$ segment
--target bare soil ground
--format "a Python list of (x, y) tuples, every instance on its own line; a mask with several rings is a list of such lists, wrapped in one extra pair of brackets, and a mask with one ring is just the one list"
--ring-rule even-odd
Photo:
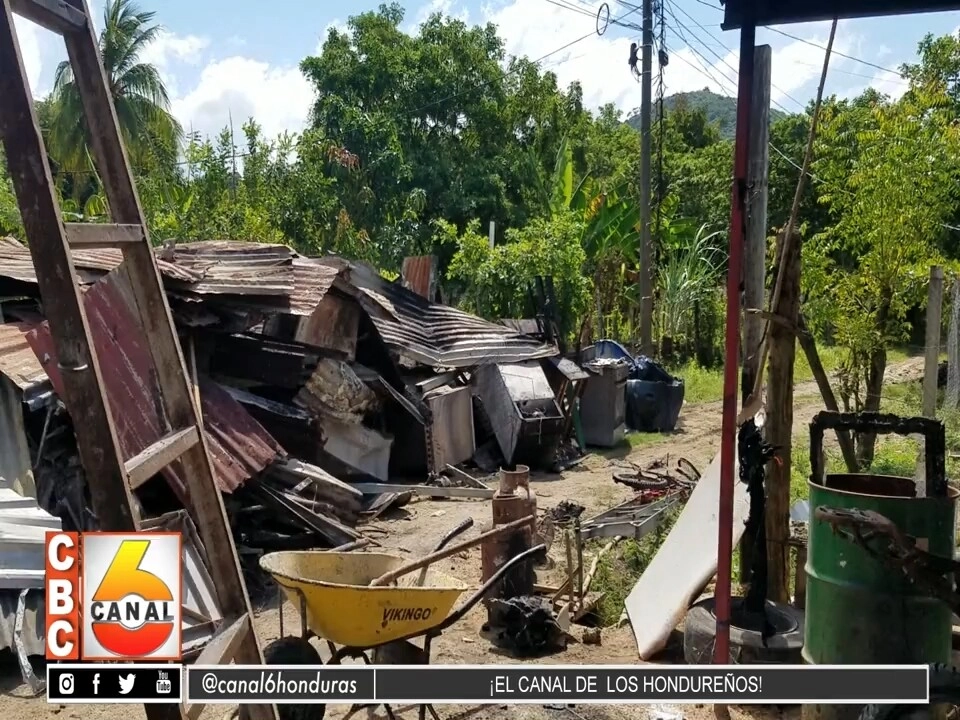
[[(640, 466), (662, 457), (673, 464), (678, 457), (685, 457), (702, 470), (718, 451), (722, 403), (714, 402), (684, 407), (678, 430), (660, 443), (590, 455), (575, 468), (559, 475), (537, 475), (531, 479), (540, 508), (548, 508), (566, 499), (587, 507), (585, 516), (594, 515), (632, 496), (631, 490), (610, 481), (613, 468), (627, 460)], [(469, 500), (418, 500), (365, 527), (383, 550), (414, 558), (427, 553), (443, 534), (467, 517), (474, 517), (476, 531), (491, 527), (489, 503)], [(444, 706), (438, 710), (448, 720), (498, 720), (508, 714), (516, 720), (620, 720), (657, 717), (659, 711), (673, 711), (690, 720), (707, 720), (715, 716), (712, 706), (687, 706), (679, 708), (593, 705), (554, 710), (536, 705), (476, 707)], [(28, 689), (21, 685), (16, 662), (9, 653), (0, 655), (0, 718), (78, 720), (139, 720), (146, 717), (142, 706), (48, 706), (42, 698), (30, 698)], [(479, 606), (433, 643), (432, 662), (442, 664), (520, 663), (496, 650), (481, 632), (486, 612)], [(631, 664), (637, 662), (635, 643), (629, 626), (603, 629), (601, 646), (574, 643), (542, 662), (570, 664)], [(794, 417), (795, 437), (805, 438), (810, 420), (823, 406), (814, 382), (797, 384)], [(474, 548), (439, 564), (437, 568), (477, 587), (480, 580), (480, 550)], [(800, 707), (763, 707), (748, 706), (730, 708), (732, 719), (797, 720)], [(279, 610), (275, 599), (257, 612), (256, 629), (263, 645), (280, 636)], [(888, 368), (888, 382), (905, 382), (922, 377), (923, 358), (913, 358)], [(295, 609), (286, 602), (283, 606), (285, 633), (296, 632), (300, 624)], [(203, 720), (217, 720), (229, 712), (228, 706), (212, 706), (203, 711)], [(345, 718), (349, 708), (331, 705), (327, 710), (326, 718)], [(393, 709), (404, 720), (417, 717), (416, 707)], [(540, 583), (559, 584), (549, 570), (538, 573)], [(361, 711), (353, 717), (386, 717), (382, 710)], [(667, 648), (664, 662), (676, 659), (676, 648)], [(550, 555), (558, 556), (563, 550), (555, 546)], [(712, 539), (705, 538), (705, 546), (712, 545)], [(574, 637), (581, 632), (573, 625)]]

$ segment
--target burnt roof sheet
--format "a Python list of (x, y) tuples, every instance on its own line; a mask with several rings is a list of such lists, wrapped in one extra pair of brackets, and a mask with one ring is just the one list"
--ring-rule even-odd
[(433, 367), (463, 368), (492, 363), (508, 363), (558, 355), (557, 348), (520, 334), (510, 329), (448, 306), (433, 303), (396, 283), (388, 282), (368, 266), (329, 256), (323, 262), (340, 270), (334, 287), (355, 297), (368, 314), (387, 345), (418, 362)]
[[(164, 435), (166, 424), (159, 416), (159, 389), (156, 385), (155, 372), (146, 337), (135, 320), (126, 298), (128, 294), (118, 273), (110, 273), (91, 287), (84, 295), (84, 305), (103, 376), (111, 379), (106, 385), (107, 396), (124, 460), (128, 460)], [(262, 426), (231, 396), (213, 383), (201, 383), (201, 410), (205, 434), (217, 484), (223, 492), (231, 492), (285, 452)], [(58, 394), (63, 388), (48, 323), (44, 322), (26, 336)], [(187, 502), (187, 491), (181, 468), (176, 464), (165, 469), (164, 475), (183, 502)]]

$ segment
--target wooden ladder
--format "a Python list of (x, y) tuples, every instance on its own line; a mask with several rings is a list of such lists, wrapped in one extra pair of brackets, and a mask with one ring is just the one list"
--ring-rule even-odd
[[(251, 608), (221, 496), (214, 477), (199, 416), (121, 136), (94, 29), (85, 0), (0, 0), (0, 131), (62, 377), (66, 405), (71, 417), (94, 508), (103, 531), (138, 531), (141, 519), (132, 489), (173, 462), (181, 462), (194, 519), (211, 564), (210, 571), (225, 622), (197, 660), (201, 664), (263, 664), (263, 657), (253, 625)], [(167, 435), (124, 463), (104, 389), (104, 379), (83, 305), (69, 248), (118, 248), (123, 252), (123, 265), (156, 371)], [(87, 123), (89, 145), (115, 224), (64, 224), (14, 27), (14, 13), (63, 36)], [(197, 718), (203, 706), (181, 707), (174, 705), (145, 705), (149, 720), (182, 716)], [(250, 720), (275, 720), (274, 704), (241, 708)]]

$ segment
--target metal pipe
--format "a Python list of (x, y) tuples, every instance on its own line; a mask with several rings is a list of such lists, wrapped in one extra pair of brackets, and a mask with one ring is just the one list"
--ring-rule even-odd
[(745, 231), (750, 130), (750, 117), (754, 59), (755, 27), (751, 18), (742, 25), (740, 43), (740, 59), (733, 183), (729, 239), (724, 378), (718, 520), (718, 554), (715, 596), (716, 631), (714, 663), (727, 665), (730, 661), (729, 643), (730, 630), (734, 470), (737, 436), (737, 417), (740, 335), (740, 295)]

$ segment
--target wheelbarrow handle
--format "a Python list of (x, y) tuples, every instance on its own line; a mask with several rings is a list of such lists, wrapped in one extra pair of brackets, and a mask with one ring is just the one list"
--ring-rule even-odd
[(546, 552), (546, 544), (539, 544), (514, 556), (502, 566), (471, 596), (458, 608), (454, 611), (439, 625), (431, 629), (430, 634), (437, 635), (456, 623), (466, 615), (474, 606), (488, 595), (503, 579), (512, 569), (522, 562), (529, 561), (537, 554)]
[(527, 525), (535, 528), (536, 520), (536, 514), (531, 515), (497, 527), (472, 539), (460, 542), (439, 551), (403, 565), (386, 573), (370, 582), (369, 586), (374, 587), (387, 585), (404, 575), (427, 566), (492, 539), (515, 531)]
[[(432, 554), (440, 551), (453, 539), (474, 525), (474, 518), (468, 517), (457, 526), (447, 533), (432, 550)], [(424, 567), (421, 571), (414, 585), (419, 587), (423, 585), (426, 579), (428, 568)]]
[(927, 497), (947, 497), (947, 485), (945, 467), (945, 427), (943, 422), (932, 418), (916, 417), (906, 418), (887, 413), (845, 413), (821, 410), (810, 423), (810, 447), (811, 481), (821, 485), (825, 482), (826, 471), (823, 453), (823, 438), (825, 430), (865, 432), (906, 436), (918, 434), (924, 436), (924, 452), (926, 492)]

